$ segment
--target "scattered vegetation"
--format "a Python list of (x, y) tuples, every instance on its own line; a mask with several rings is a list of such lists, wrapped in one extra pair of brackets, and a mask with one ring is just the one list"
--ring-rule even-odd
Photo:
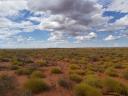
[(28, 90), (32, 92), (33, 93), (39, 93), (45, 91), (47, 91), (49, 89), (49, 85), (42, 80), (43, 79), (36, 78), (33, 78), (29, 79), (29, 80), (25, 82), (24, 87), (25, 90)]
[(58, 84), (62, 87), (67, 88), (65, 89), (70, 89), (72, 86), (71, 82), (68, 80), (62, 78), (58, 80)]
[(7, 92), (11, 91), (15, 91), (14, 90), (16, 87), (16, 82), (14, 77), (8, 76), (7, 74), (3, 74), (1, 75), (0, 76), (0, 96), (4, 96)]
[(34, 71), (32, 69), (26, 68), (21, 68), (16, 70), (16, 74), (21, 75), (29, 75)]
[(52, 67), (51, 73), (57, 74), (61, 74), (62, 73), (60, 68), (56, 67), (54, 67), (53, 69)]
[[(44, 95), (51, 96), (52, 93), (53, 95), (54, 96), (60, 96), (60, 92), (62, 96), (69, 96), (67, 95), (76, 96), (128, 96), (128, 48), (76, 48), (78, 49), (72, 48), (73, 49), (67, 49), (25, 49), (11, 50), (13, 49), (7, 50), (0, 50), (0, 96), (38, 96), (38, 92), (40, 96)], [(45, 92), (48, 91), (49, 89), (49, 92)]]
[(102, 88), (102, 80), (100, 80), (98, 76), (93, 75), (90, 75), (86, 76), (86, 77), (84, 81), (84, 82), (93, 87), (98, 88)]
[(40, 71), (34, 71), (31, 75), (32, 78), (44, 78), (46, 76)]
[(102, 96), (102, 95), (99, 90), (85, 83), (81, 83), (77, 85), (76, 85), (74, 89), (75, 95), (78, 96)]
[(127, 80), (128, 80), (128, 70), (126, 70), (122, 73), (122, 77)]
[(112, 68), (109, 68), (106, 70), (106, 74), (110, 75), (108, 76), (117, 77), (118, 76), (118, 72)]
[(74, 81), (78, 83), (82, 81), (82, 76), (81, 76), (77, 74), (71, 74), (70, 76), (70, 80)]
[(106, 78), (104, 81), (103, 90), (106, 94), (107, 93), (109, 92), (119, 94), (117, 95), (121, 96), (124, 95), (122, 96), (127, 96), (128, 94), (128, 87), (118, 81), (111, 78)]

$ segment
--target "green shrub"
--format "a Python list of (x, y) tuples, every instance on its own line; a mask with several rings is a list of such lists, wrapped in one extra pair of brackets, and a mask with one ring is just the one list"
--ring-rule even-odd
[(93, 75), (87, 75), (84, 81), (84, 82), (93, 87), (100, 88), (102, 88), (102, 80), (100, 80), (97, 76)]
[(32, 78), (44, 78), (45, 77), (43, 73), (40, 71), (34, 71), (31, 75)]
[(127, 80), (128, 80), (128, 70), (127, 70), (122, 73), (122, 77)]
[(85, 71), (81, 70), (76, 70), (76, 74), (83, 75), (85, 75)]
[(109, 68), (104, 72), (108, 75), (114, 77), (118, 77), (118, 73), (117, 75), (118, 72), (112, 68)]
[(70, 67), (71, 70), (74, 70), (79, 69), (79, 66), (76, 64), (71, 64)]
[(21, 68), (17, 70), (16, 69), (16, 74), (21, 75), (29, 75), (34, 71), (28, 68)]
[(76, 74), (76, 70), (69, 70), (69, 74)]
[(122, 84), (122, 83), (111, 78), (106, 78), (104, 81), (103, 87), (103, 91), (107, 93), (110, 92), (114, 92), (120, 94), (121, 96), (124, 95), (122, 96), (127, 96), (128, 94), (128, 87)]
[(45, 60), (41, 60), (36, 62), (40, 67), (45, 66), (47, 66), (48, 62)]
[(102, 95), (99, 90), (95, 89), (97, 88), (92, 87), (89, 85), (85, 83), (81, 83), (77, 85), (76, 85), (74, 89), (75, 96), (102, 96)]
[(21, 66), (15, 65), (11, 65), (10, 68), (12, 70), (18, 70), (20, 67)]
[(11, 90), (15, 89), (16, 85), (16, 81), (15, 81), (14, 77), (9, 76), (5, 74), (1, 74), (3, 75), (0, 75), (0, 96), (4, 96), (4, 94), (5, 94), (9, 91), (13, 91)]
[(60, 68), (56, 67), (54, 67), (53, 69), (52, 67), (51, 73), (57, 74), (61, 74), (62, 73)]
[(58, 82), (59, 85), (67, 89), (71, 88), (71, 84), (68, 80), (64, 79), (59, 79)]
[(39, 92), (47, 91), (49, 89), (49, 85), (42, 80), (43, 79), (36, 78), (32, 78), (27, 81), (26, 82), (24, 85), (24, 89), (27, 90), (29, 90), (33, 93), (41, 93)]
[(91, 70), (87, 69), (85, 73), (87, 75), (91, 75), (96, 73)]
[(114, 68), (120, 69), (124, 68), (123, 64), (114, 64), (114, 66), (113, 64)]
[(102, 72), (102, 74), (105, 70), (104, 66), (102, 65), (103, 66), (99, 65), (93, 66), (96, 67), (92, 70), (95, 72)]
[(79, 70), (74, 70), (70, 69), (69, 72), (69, 74), (76, 74), (81, 75), (85, 75), (86, 72), (82, 70), (78, 69)]
[(79, 83), (80, 82), (82, 81), (82, 77), (80, 75), (76, 74), (71, 74), (70, 76), (70, 80), (74, 81)]
[(21, 62), (17, 60), (13, 60), (12, 63), (14, 65), (19, 65), (19, 66), (23, 65), (23, 62)]

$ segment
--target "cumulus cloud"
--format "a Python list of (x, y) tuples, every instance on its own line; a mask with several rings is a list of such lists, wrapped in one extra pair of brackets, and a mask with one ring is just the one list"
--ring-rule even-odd
[(27, 0), (0, 0), (0, 16), (6, 16), (13, 15), (17, 15), (20, 10), (27, 9)]
[(29, 21), (23, 21), (19, 23), (15, 22), (12, 21), (8, 19), (3, 17), (4, 18), (0, 18), (0, 39), (3, 40), (11, 36), (18, 34), (22, 32), (29, 32), (33, 31), (38, 27), (35, 25), (33, 25), (33, 23)]
[(93, 32), (90, 33), (84, 36), (77, 36), (76, 38), (77, 42), (79, 42), (89, 40), (97, 37), (97, 34)]
[[(125, 15), (125, 16), (118, 19), (114, 22), (110, 23), (108, 22), (111, 18), (116, 19), (112, 16), (108, 17), (104, 17), (103, 14), (106, 11), (110, 11), (126, 13), (128, 12), (128, 8), (127, 7), (128, 1), (126, 0), (49, 0), (51, 1), (45, 0), (0, 0), (0, 43), (2, 40), (9, 41), (25, 42), (32, 38), (21, 37), (23, 36), (15, 36), (18, 34), (24, 32), (31, 32), (37, 29), (37, 30), (41, 31), (44, 30), (50, 33), (50, 37), (48, 38), (48, 42), (65, 42), (72, 38), (78, 42), (81, 42), (93, 39), (97, 37), (98, 37), (98, 32), (104, 32), (102, 31), (110, 32), (114, 32), (109, 34), (112, 34), (116, 32), (118, 33), (116, 34), (107, 36), (104, 40), (108, 41), (111, 40), (115, 40), (119, 39), (123, 37), (128, 37), (128, 30), (127, 32), (128, 24), (128, 15)], [(13, 21), (12, 19), (8, 17), (13, 17), (14, 19)], [(19, 21), (15, 21), (15, 19), (17, 20)], [(41, 43), (43, 42), (38, 42)]]
[(47, 39), (50, 41), (65, 41), (66, 39), (66, 37), (64, 37), (62, 32), (55, 32), (50, 34), (52, 35)]
[(110, 35), (108, 36), (103, 40), (107, 41), (116, 40), (121, 38), (123, 36), (116, 36)]
[(25, 10), (27, 10), (28, 9), (27, 4), (27, 0), (0, 0), (0, 40), (5, 40), (9, 38), (7, 37), (13, 36), (19, 33), (24, 32), (30, 32), (36, 29), (36, 26), (32, 24), (33, 23), (29, 21), (25, 21), (17, 22), (13, 21), (7, 17), (9, 17), (18, 16), (20, 11)]
[(121, 27), (126, 26), (128, 26), (128, 15), (125, 16), (117, 20), (114, 24), (118, 26), (123, 26)]
[(118, 30), (118, 33), (121, 29), (122, 30), (121, 33), (122, 31), (126, 32), (126, 31), (123, 30), (128, 30), (127, 29), (128, 25), (128, 15), (125, 15), (125, 16), (121, 18), (116, 20), (115, 22), (111, 23), (107, 23), (106, 25), (102, 26), (100, 30), (103, 31), (113, 32), (117, 32)]
[(112, 0), (111, 4), (108, 6), (107, 11), (113, 11), (122, 12), (126, 12), (127, 14), (128, 10), (128, 6), (127, 8), (128, 4), (128, 0)]
[[(46, 0), (32, 0), (28, 2), (29, 9), (35, 11), (40, 11), (44, 12), (49, 15), (48, 16), (47, 18), (43, 18), (41, 23), (39, 27), (42, 30), (46, 30), (51, 32), (55, 32), (55, 33), (51, 33), (55, 35), (50, 38), (52, 38), (56, 35), (58, 36), (56, 33), (56, 32), (60, 34), (65, 33), (63, 35), (68, 34), (65, 36), (74, 36), (74, 37), (78, 36), (85, 35), (85, 39), (86, 38), (86, 34), (91, 32), (93, 26), (94, 27), (100, 26), (103, 24), (108, 20), (106, 18), (102, 16), (102, 6), (95, 2), (97, 0), (51, 0), (50, 2)], [(59, 38), (60, 39), (60, 35), (59, 35), (58, 39)], [(61, 36), (62, 38), (63, 40), (63, 36)]]

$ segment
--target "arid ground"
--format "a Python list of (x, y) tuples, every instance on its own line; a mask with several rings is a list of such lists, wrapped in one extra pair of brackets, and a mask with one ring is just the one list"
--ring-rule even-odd
[(128, 48), (81, 48), (79, 49), (16, 49), (6, 49), (0, 50), (0, 96), (128, 96)]

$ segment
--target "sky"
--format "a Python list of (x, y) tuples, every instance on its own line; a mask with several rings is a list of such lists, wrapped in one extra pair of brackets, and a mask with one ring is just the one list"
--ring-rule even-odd
[(128, 47), (128, 9), (127, 4), (128, 6), (128, 0), (0, 0), (0, 48), (76, 48), (81, 47), (79, 48), (88, 47)]

